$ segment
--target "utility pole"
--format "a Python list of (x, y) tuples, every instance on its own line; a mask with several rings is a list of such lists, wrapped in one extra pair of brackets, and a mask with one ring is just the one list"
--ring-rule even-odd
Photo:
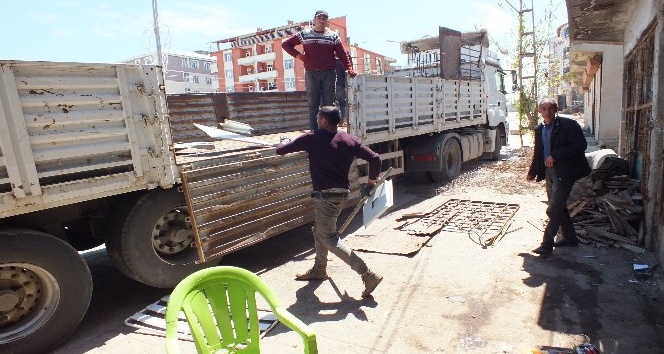
[(162, 64), (162, 59), (161, 46), (160, 35), (159, 30), (158, 19), (157, 0), (152, 0), (153, 15), (154, 25), (154, 30), (156, 42), (157, 56), (157, 63), (160, 67)]
[[(521, 124), (524, 120), (524, 113), (528, 115), (529, 126), (532, 126), (533, 120), (537, 121), (537, 116), (532, 114), (534, 110), (533, 103), (537, 103), (538, 98), (537, 79), (537, 54), (535, 32), (535, 24), (533, 4), (534, 0), (530, 0), (530, 8), (524, 8), (524, 0), (519, 0), (519, 6), (518, 8), (511, 4), (509, 0), (504, 0), (510, 7), (518, 13), (519, 24), (518, 33), (518, 62), (519, 96), (519, 132), (522, 145), (523, 143)], [(527, 85), (531, 91), (530, 97), (526, 94), (525, 89)], [(528, 16), (531, 21), (526, 21)]]

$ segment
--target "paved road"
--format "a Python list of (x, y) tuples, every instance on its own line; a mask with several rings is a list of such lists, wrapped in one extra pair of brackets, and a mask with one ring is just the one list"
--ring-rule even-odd
[[(604, 353), (657, 353), (664, 349), (664, 298), (657, 291), (658, 283), (637, 281), (631, 271), (632, 263), (649, 260), (624, 250), (587, 247), (556, 250), (551, 258), (541, 259), (527, 252), (538, 245), (541, 234), (535, 227), (544, 219), (544, 187), (522, 192), (512, 187), (522, 175), (510, 175), (499, 169), (488, 170), (486, 163), (467, 165), (458, 181), (442, 186), (413, 184), (405, 178), (397, 184), (396, 208), (382, 219), (394, 223), (402, 213), (429, 209), (451, 198), (520, 204), (520, 208), (512, 220), (512, 232), (492, 248), (482, 248), (467, 234), (445, 232), (435, 236), (416, 253), (409, 255), (362, 253), (368, 264), (386, 276), (372, 299), (361, 299), (362, 284), (358, 276), (334, 257), (330, 265), (331, 281), (306, 283), (293, 281), (294, 274), (309, 267), (313, 261), (312, 240), (306, 226), (225, 257), (221, 263), (244, 267), (257, 273), (267, 281), (291, 312), (311, 326), (317, 332), (320, 353), (522, 353), (525, 349), (537, 346), (570, 347), (587, 339), (601, 347)], [(57, 354), (164, 353), (164, 338), (123, 325), (125, 318), (166, 294), (167, 290), (149, 288), (125, 278), (113, 268), (102, 249), (86, 256), (93, 273), (95, 289), (90, 310), (73, 336), (51, 353)], [(295, 353), (302, 351), (298, 336), (278, 324), (262, 341), (268, 353)], [(380, 234), (386, 243), (391, 242), (391, 228), (384, 228)], [(183, 353), (194, 353), (192, 343), (183, 343)], [(359, 231), (356, 222), (349, 230)]]

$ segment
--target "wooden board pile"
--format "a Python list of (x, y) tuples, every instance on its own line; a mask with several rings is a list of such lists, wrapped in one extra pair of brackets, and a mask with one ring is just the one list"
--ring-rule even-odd
[(632, 179), (625, 175), (615, 175), (624, 171), (626, 161), (619, 159), (623, 161), (610, 161), (602, 165), (589, 176), (577, 181), (574, 187), (572, 202), (567, 206), (581, 242), (599, 247), (609, 247), (624, 248), (640, 254), (646, 251), (638, 246), (643, 243), (641, 227), (643, 209), (642, 202), (642, 197), (638, 190), (641, 181)]

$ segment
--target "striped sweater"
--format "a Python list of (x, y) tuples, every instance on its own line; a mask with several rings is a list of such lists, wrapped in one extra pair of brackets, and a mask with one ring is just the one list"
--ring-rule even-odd
[[(304, 66), (306, 71), (322, 71), (335, 70), (336, 66), (335, 56), (340, 58), (343, 67), (347, 70), (352, 68), (349, 57), (344, 49), (338, 34), (328, 28), (323, 32), (317, 32), (312, 28), (308, 28), (302, 30), (292, 37), (282, 43), (282, 48), (293, 57), (297, 57), (298, 54), (305, 54)], [(305, 53), (301, 53), (294, 47), (302, 44)]]

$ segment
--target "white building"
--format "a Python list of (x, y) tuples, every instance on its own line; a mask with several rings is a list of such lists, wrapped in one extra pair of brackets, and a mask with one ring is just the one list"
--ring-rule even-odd
[[(166, 94), (219, 92), (219, 81), (217, 75), (217, 61), (216, 57), (196, 52), (174, 51), (170, 51), (162, 53), (166, 90)], [(123, 61), (124, 63), (133, 64), (155, 64), (157, 56), (153, 53), (139, 56)]]
[(573, 74), (570, 73), (570, 51), (569, 28), (567, 23), (559, 26), (556, 30), (556, 37), (552, 38), (548, 40), (548, 61), (549, 67), (548, 71), (550, 82), (558, 82), (558, 84), (549, 86), (547, 94), (550, 97), (557, 98), (561, 109), (567, 113), (573, 113), (583, 110), (583, 93), (572, 85)]

